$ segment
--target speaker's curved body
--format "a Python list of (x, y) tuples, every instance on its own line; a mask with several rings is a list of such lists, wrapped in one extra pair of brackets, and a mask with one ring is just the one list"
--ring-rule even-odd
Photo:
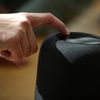
[(89, 99), (94, 98), (99, 97), (100, 93), (100, 37), (99, 37), (84, 33), (70, 33), (72, 34), (68, 37), (64, 39), (64, 37), (59, 34), (53, 36), (45, 40), (41, 48), (40, 53), (38, 67), (37, 84), (39, 92), (44, 100), (81, 100), (89, 98)]

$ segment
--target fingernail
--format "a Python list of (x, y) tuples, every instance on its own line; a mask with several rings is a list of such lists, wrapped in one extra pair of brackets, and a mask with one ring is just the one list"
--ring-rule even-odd
[(66, 28), (66, 31), (67, 35), (70, 35), (70, 32), (68, 28)]

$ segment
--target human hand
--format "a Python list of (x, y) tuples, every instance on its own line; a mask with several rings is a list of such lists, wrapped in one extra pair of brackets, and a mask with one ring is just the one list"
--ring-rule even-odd
[(49, 13), (14, 13), (10, 14), (1, 14), (0, 17), (0, 56), (8, 60), (13, 61), (17, 61), (21, 60), (26, 57), (27, 57), (32, 54), (36, 52), (37, 50), (37, 46), (35, 33), (33, 32), (32, 28), (34, 28), (45, 25), (50, 25), (58, 30), (63, 34), (66, 35), (70, 34), (69, 33), (68, 29), (66, 27), (63, 22), (62, 22), (57, 18), (53, 15)]

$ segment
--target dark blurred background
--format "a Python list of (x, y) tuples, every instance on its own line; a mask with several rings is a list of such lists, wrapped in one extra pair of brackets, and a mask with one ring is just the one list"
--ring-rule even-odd
[[(97, 0), (0, 0), (0, 13), (6, 13), (21, 12), (50, 12), (52, 13), (65, 23), (65, 24), (69, 26), (69, 23), (73, 21), (73, 19), (75, 19), (77, 17), (89, 8), (94, 2), (99, 1)], [(36, 34), (44, 33), (48, 33), (55, 32), (55, 30), (50, 28), (51, 29), (48, 29), (44, 27), (42, 28), (40, 28), (33, 31), (36, 31)]]

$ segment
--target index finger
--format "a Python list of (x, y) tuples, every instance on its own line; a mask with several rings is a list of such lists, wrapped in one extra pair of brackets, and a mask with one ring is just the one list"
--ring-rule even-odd
[(33, 27), (39, 27), (37, 26), (48, 25), (46, 24), (50, 25), (58, 30), (63, 34), (65, 35), (69, 35), (69, 30), (68, 29), (63, 22), (53, 15), (49, 13), (27, 13), (27, 16)]

